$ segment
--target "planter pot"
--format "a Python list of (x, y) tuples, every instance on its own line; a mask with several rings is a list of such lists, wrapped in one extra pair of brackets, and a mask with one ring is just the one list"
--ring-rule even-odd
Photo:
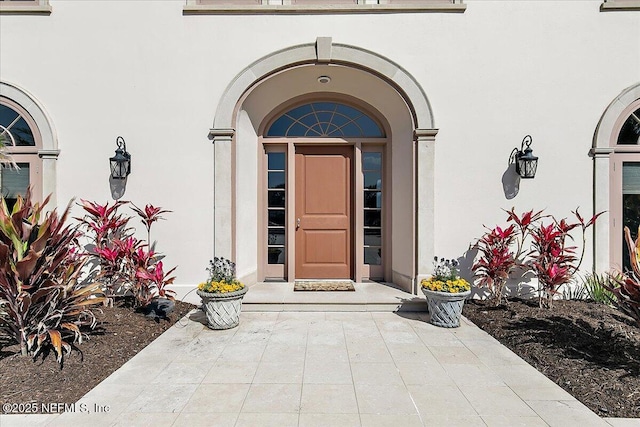
[(448, 328), (459, 327), (460, 323), (460, 319), (464, 302), (471, 293), (471, 290), (460, 293), (451, 293), (432, 291), (425, 288), (421, 288), (426, 297), (428, 303), (428, 307), (430, 315), (430, 323), (440, 327), (444, 327)]
[(242, 299), (248, 290), (246, 286), (242, 289), (234, 292), (224, 293), (209, 293), (198, 290), (196, 292), (201, 297), (203, 304), (203, 309), (206, 314), (209, 328), (217, 330), (235, 328), (239, 323)]

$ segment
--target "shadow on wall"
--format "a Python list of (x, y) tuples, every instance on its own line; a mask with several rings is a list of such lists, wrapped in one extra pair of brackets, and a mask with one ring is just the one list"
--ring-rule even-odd
[(515, 198), (519, 192), (520, 177), (516, 171), (516, 163), (510, 163), (508, 167), (505, 171), (502, 176), (502, 182), (504, 194), (506, 199), (509, 200)]
[(126, 185), (129, 178), (119, 179), (114, 179), (110, 174), (109, 179), (110, 189), (113, 200), (118, 200), (123, 197), (126, 190)]

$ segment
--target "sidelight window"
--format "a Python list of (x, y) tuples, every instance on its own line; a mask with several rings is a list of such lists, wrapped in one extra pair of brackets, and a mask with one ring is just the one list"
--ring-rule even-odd
[(286, 154), (283, 152), (267, 152), (267, 199), (268, 231), (267, 242), (268, 264), (284, 264), (286, 251), (286, 236), (285, 232), (286, 216)]

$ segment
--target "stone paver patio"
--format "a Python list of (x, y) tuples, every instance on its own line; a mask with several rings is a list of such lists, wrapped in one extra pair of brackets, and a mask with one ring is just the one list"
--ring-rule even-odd
[(460, 328), (448, 330), (429, 325), (427, 313), (359, 312), (242, 312), (240, 327), (225, 331), (213, 331), (205, 327), (202, 312), (195, 312), (179, 322), (80, 400), (75, 411), (60, 415), (0, 416), (0, 425), (93, 426), (261, 426), (337, 427), (344, 426), (581, 426), (638, 425), (636, 420), (603, 420), (517, 356), (465, 319)]

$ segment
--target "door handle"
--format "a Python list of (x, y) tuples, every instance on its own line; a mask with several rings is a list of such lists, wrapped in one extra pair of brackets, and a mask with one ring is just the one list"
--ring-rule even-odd
[(297, 218), (296, 223), (296, 230), (300, 228), (300, 218)]

